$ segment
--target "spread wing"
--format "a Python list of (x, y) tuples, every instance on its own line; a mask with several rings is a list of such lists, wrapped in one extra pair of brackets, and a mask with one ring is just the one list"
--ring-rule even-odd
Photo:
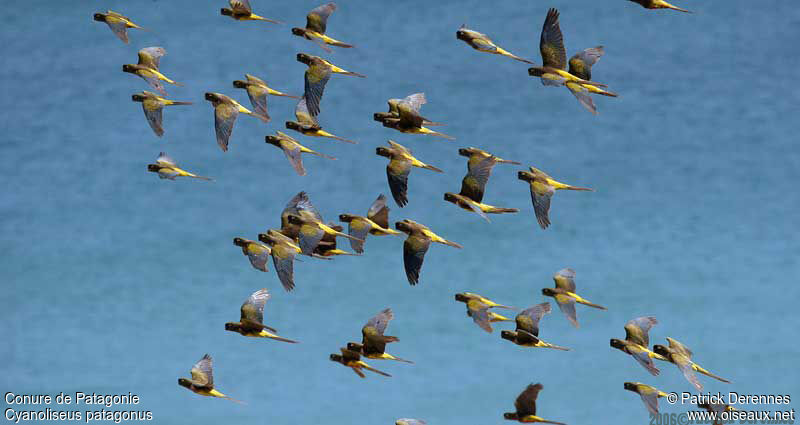
[(389, 208), (386, 204), (386, 197), (382, 194), (380, 194), (370, 207), (367, 214), (367, 218), (374, 222), (378, 225), (383, 228), (389, 228)]
[(596, 46), (598, 47), (589, 48), (572, 56), (569, 61), (569, 73), (585, 80), (591, 80), (591, 68), (600, 58), (604, 54), (604, 50), (603, 46)]
[(472, 318), (473, 322), (487, 332), (491, 333), (492, 329), (489, 317), (489, 306), (478, 300), (471, 300), (467, 302), (467, 307), (469, 315)]
[(387, 308), (382, 311), (370, 319), (364, 326), (373, 328), (381, 335), (383, 335), (389, 323), (394, 317), (391, 308)]
[(650, 316), (646, 316), (633, 319), (626, 323), (624, 327), (626, 334), (626, 340), (630, 341), (645, 347), (649, 347), (649, 337), (648, 332), (654, 325), (658, 323), (655, 317)]
[(332, 72), (330, 66), (320, 61), (314, 60), (308, 68), (305, 73), (304, 97), (306, 98), (308, 109), (312, 116), (317, 116), (320, 112), (320, 105), (323, 95), (325, 86), (329, 80)]
[(575, 292), (576, 288), (574, 278), (575, 280), (575, 271), (570, 268), (566, 268), (557, 272), (553, 277), (555, 284), (556, 288), (560, 288), (573, 293)]
[(460, 194), (469, 198), (476, 202), (482, 202), (483, 197), (486, 185), (491, 174), (492, 169), (497, 162), (497, 158), (493, 156), (489, 156), (480, 161), (473, 167), (468, 167), (468, 174), (463, 178)]
[(248, 320), (259, 324), (263, 323), (263, 314), (265, 303), (270, 297), (268, 290), (264, 288), (255, 292), (245, 301), (241, 307), (241, 321)]
[(581, 105), (593, 114), (597, 114), (597, 108), (592, 99), (587, 89), (579, 84), (576, 84), (571, 82), (567, 82), (566, 85), (569, 90), (574, 95)]
[(566, 295), (560, 294), (556, 294), (554, 297), (560, 309), (568, 319), (572, 323), (575, 328), (579, 327), (576, 315), (575, 300), (571, 297)]
[(138, 53), (138, 64), (157, 70), (159, 67), (160, 58), (164, 56), (166, 53), (165, 49), (161, 47), (148, 47), (141, 49)]
[(106, 23), (115, 35), (126, 44), (128, 44), (129, 40), (127, 32), (127, 23), (122, 21), (108, 22), (107, 20)]
[(212, 358), (209, 354), (205, 354), (191, 369), (192, 384), (198, 387), (207, 387), (212, 388), (213, 386)]
[(302, 176), (306, 175), (306, 171), (303, 165), (300, 147), (296, 145), (292, 148), (284, 148), (282, 149), (290, 163), (297, 173), (298, 175)]
[(311, 255), (322, 239), (325, 235), (325, 231), (318, 226), (310, 224), (305, 224), (301, 226), (299, 236), (299, 245), (303, 254), (307, 255)]
[(234, 14), (244, 14), (249, 15), (252, 13), (252, 9), (249, 0), (229, 0), (229, 3)]
[(142, 103), (144, 113), (149, 124), (157, 136), (162, 136), (164, 132), (162, 125), (163, 125), (163, 107), (160, 106), (156, 107), (148, 107), (146, 102)]
[(667, 337), (668, 344), (671, 350), (682, 354), (688, 358), (691, 358), (693, 354), (691, 350), (683, 344), (673, 338)]
[(696, 391), (702, 392), (703, 388), (696, 375), (692, 366), (693, 365), (689, 358), (682, 355), (674, 355), (672, 356), (675, 361), (675, 363), (681, 371), (686, 379), (698, 390)]
[(364, 241), (369, 233), (371, 226), (361, 219), (353, 219), (348, 226), (348, 234), (353, 237), (360, 240), (349, 239), (350, 245), (355, 252), (360, 254), (364, 252)]
[(543, 388), (542, 384), (538, 383), (536, 384), (529, 384), (517, 398), (514, 403), (517, 415), (520, 418), (530, 415), (536, 415), (536, 401), (538, 394)]
[(159, 165), (169, 167), (177, 167), (177, 165), (176, 161), (169, 156), (164, 152), (160, 152), (160, 153), (157, 159), (156, 158), (156, 163)]
[(539, 224), (542, 229), (546, 229), (550, 225), (549, 214), (551, 199), (555, 191), (550, 185), (540, 185), (541, 187), (535, 189), (536, 183), (532, 184), (530, 190), (535, 215)]
[(564, 46), (562, 34), (559, 24), (559, 13), (557, 9), (551, 8), (548, 12), (542, 29), (540, 41), (540, 50), (544, 66), (560, 69), (566, 69), (566, 52)]
[(253, 86), (249, 86), (247, 89), (248, 96), (251, 103), (254, 109), (254, 112), (266, 118), (268, 123), (271, 119), (268, 113), (267, 96), (267, 91), (260, 87)]
[(644, 386), (639, 386), (639, 394), (648, 411), (654, 415), (658, 415), (658, 391), (651, 387), (644, 388)]
[(221, 103), (214, 107), (215, 123), (215, 127), (216, 139), (219, 146), (223, 151), (227, 151), (232, 130), (239, 112), (238, 108), (234, 105), (227, 103)]
[(430, 246), (431, 240), (428, 238), (412, 235), (410, 235), (404, 243), (403, 250), (404, 267), (408, 280), (411, 285), (416, 285), (419, 281), (420, 270), (423, 264), (425, 254)]
[(399, 160), (392, 159), (387, 167), (387, 175), (389, 187), (393, 197), (397, 204), (402, 208), (408, 203), (407, 193), (408, 187), (408, 178), (411, 169), (411, 165), (409, 161)]
[(247, 256), (252, 266), (256, 269), (264, 272), (268, 272), (267, 262), (271, 249), (265, 245), (259, 244), (254, 242), (253, 245), (257, 247), (256, 249), (248, 249)]
[(295, 285), (293, 279), (293, 263), (296, 251), (284, 245), (275, 245), (272, 249), (272, 253), (273, 263), (277, 274), (283, 286), (286, 291), (291, 291)]
[(525, 331), (538, 337), (539, 331), (538, 323), (544, 315), (550, 313), (551, 307), (549, 303), (545, 302), (531, 307), (520, 312), (515, 319), (516, 323), (516, 329)]
[(323, 34), (326, 32), (326, 26), (328, 17), (335, 11), (337, 7), (335, 3), (331, 2), (312, 9), (310, 13), (307, 16), (307, 21), (306, 28), (313, 31)]
[(314, 127), (320, 127), (318, 122), (314, 116), (309, 112), (308, 104), (304, 95), (300, 100), (296, 106), (295, 111), (295, 115), (297, 119), (300, 124), (306, 125)]

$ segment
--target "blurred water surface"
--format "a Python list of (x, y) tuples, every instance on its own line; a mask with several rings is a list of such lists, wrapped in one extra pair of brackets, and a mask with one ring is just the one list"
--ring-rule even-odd
[[(800, 62), (791, 45), (800, 35), (800, 12), (791, 1), (678, 2), (697, 13), (650, 12), (625, 1), (482, 2), (478, 1), (341, 1), (327, 28), (330, 35), (358, 47), (326, 54), (314, 44), (289, 34), (318, 1), (252, 1), (256, 13), (287, 22), (283, 26), (231, 20), (218, 15), (224, 1), (34, 2), (1, 12), (4, 98), (0, 210), (0, 278), (4, 283), (0, 387), (18, 393), (98, 392), (138, 394), (157, 422), (308, 424), (327, 422), (389, 424), (399, 417), (419, 417), (431, 424), (498, 423), (526, 383), (543, 382), (539, 415), (572, 424), (589, 423), (602, 414), (620, 424), (640, 424), (648, 416), (637, 395), (622, 391), (623, 380), (643, 381), (670, 392), (693, 390), (675, 367), (663, 363), (657, 379), (607, 344), (631, 317), (652, 313), (662, 322), (651, 333), (652, 343), (672, 335), (693, 349), (697, 362), (735, 382), (731, 386), (701, 377), (708, 391), (790, 394), (798, 389), (797, 311), (800, 243), (796, 231), (800, 153), (797, 147), (796, 116), (800, 94), (795, 83)], [(390, 137), (411, 148), (420, 159), (444, 169), (444, 175), (416, 169), (410, 174), (410, 204), (402, 210), (390, 201), (392, 221), (408, 217), (465, 246), (461, 251), (435, 244), (427, 254), (420, 285), (410, 288), (402, 270), (401, 237), (369, 238), (365, 256), (325, 262), (306, 259), (296, 264), (296, 291), (285, 294), (274, 273), (255, 272), (230, 240), (279, 226), (279, 211), (294, 194), (305, 189), (328, 221), (343, 212), (363, 214), (379, 192), (388, 193), (383, 159), (373, 152)], [(214, 142), (212, 108), (202, 99), (205, 91), (223, 92), (248, 105), (245, 92), (231, 88), (231, 81), (251, 72), (275, 88), (299, 95), (305, 66), (295, 61), (296, 52), (314, 53), (369, 78), (333, 77), (326, 88), (320, 121), (328, 131), (361, 142), (357, 145), (303, 138), (308, 146), (339, 158), (338, 162), (306, 157), (308, 176), (295, 176), (281, 152), (262, 141), (293, 115), (293, 100), (270, 97), (271, 124), (240, 116), (225, 155)], [(488, 34), (508, 50), (538, 62), (539, 31), (548, 7), (559, 7), (568, 54), (599, 44), (607, 49), (593, 76), (621, 94), (618, 99), (598, 98), (599, 117), (586, 113), (566, 90), (541, 87), (517, 61), (475, 52), (454, 37), (461, 23)], [(521, 308), (543, 301), (540, 291), (562, 267), (576, 268), (579, 293), (610, 308), (607, 312), (578, 307), (581, 329), (573, 329), (557, 309), (541, 323), (544, 340), (574, 348), (569, 352), (522, 349), (474, 327), (452, 295), (466, 289)], [(521, 208), (520, 214), (493, 217), (491, 225), (442, 201), (442, 192), (458, 190), (466, 165), (456, 151), (474, 145), (542, 169), (564, 182), (597, 188), (595, 193), (558, 193), (553, 201), (550, 230), (536, 228), (526, 184), (516, 179), (517, 166), (497, 165), (487, 190), (486, 203)], [(394, 376), (361, 378), (327, 360), (373, 315), (389, 305), (397, 314), (388, 331), (402, 339), (389, 351), (417, 364), (372, 362)], [(148, 88), (142, 80), (121, 72), (121, 64), (135, 62), (137, 49), (154, 45), (167, 48), (161, 70), (186, 87), (167, 86), (171, 99), (195, 101), (195, 106), (165, 110), (163, 140), (155, 137), (130, 94)], [(424, 115), (444, 123), (457, 142), (396, 133), (370, 120), (372, 112), (385, 110), (385, 99), (425, 91)], [(263, 286), (272, 291), (265, 320), (300, 345), (248, 339), (222, 330), (248, 295)], [(247, 405), (196, 397), (175, 384), (206, 351), (214, 357), (216, 386)], [(163, 149), (191, 170), (217, 181), (161, 181), (144, 169)], [(126, 47), (90, 15), (108, 8), (122, 12), (151, 31), (132, 31)], [(687, 409), (661, 402), (665, 413)]]

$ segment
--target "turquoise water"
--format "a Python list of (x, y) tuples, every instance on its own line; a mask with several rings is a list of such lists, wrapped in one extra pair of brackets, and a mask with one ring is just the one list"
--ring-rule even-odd
[[(319, 1), (253, 2), (256, 13), (287, 22), (284, 26), (230, 20), (218, 14), (225, 1), (35, 2), (2, 11), (3, 92), (7, 103), (3, 123), (0, 280), (4, 281), (0, 389), (17, 393), (89, 392), (140, 395), (141, 404), (121, 410), (152, 410), (155, 423), (391, 423), (402, 416), (425, 419), (430, 424), (499, 423), (525, 385), (540, 381), (539, 416), (572, 424), (602, 421), (638, 425), (649, 418), (637, 395), (622, 390), (622, 381), (641, 381), (671, 392), (693, 390), (674, 366), (661, 363), (661, 376), (652, 378), (630, 358), (608, 346), (608, 338), (624, 336), (623, 323), (639, 315), (655, 315), (661, 323), (651, 331), (652, 344), (673, 336), (693, 349), (697, 363), (735, 382), (729, 386), (701, 376), (707, 391), (798, 395), (797, 314), (800, 242), (796, 230), (800, 160), (796, 132), (798, 58), (793, 44), (800, 35), (800, 12), (791, 1), (675, 2), (697, 13), (649, 12), (629, 2), (553, 1), (549, 3), (454, 1), (425, 2), (341, 1), (328, 26), (329, 34), (358, 47), (326, 54), (314, 44), (289, 33)], [(364, 256), (325, 262), (305, 258), (295, 266), (296, 291), (284, 293), (274, 273), (254, 271), (230, 240), (279, 226), (279, 211), (294, 194), (304, 189), (328, 221), (344, 212), (363, 214), (379, 192), (388, 194), (383, 159), (373, 152), (389, 138), (409, 146), (418, 158), (445, 170), (444, 175), (416, 169), (410, 174), (409, 205), (401, 210), (390, 200), (392, 222), (408, 217), (465, 246), (463, 251), (435, 244), (427, 254), (420, 285), (410, 288), (403, 273), (400, 237), (369, 238)], [(262, 140), (293, 116), (294, 100), (270, 98), (271, 124), (240, 116), (226, 154), (215, 145), (211, 107), (203, 98), (204, 91), (223, 92), (248, 105), (245, 93), (230, 86), (246, 72), (263, 77), (273, 88), (299, 94), (305, 66), (295, 61), (296, 52), (317, 54), (368, 79), (333, 76), (326, 89), (320, 120), (327, 131), (361, 142), (355, 145), (304, 138), (308, 146), (340, 159), (305, 158), (308, 176), (297, 177), (279, 151)], [(539, 32), (548, 7), (559, 7), (568, 54), (602, 43), (607, 51), (592, 75), (620, 94), (618, 99), (596, 98), (600, 116), (589, 115), (566, 90), (547, 88), (527, 76), (525, 64), (475, 52), (454, 37), (461, 23), (488, 34), (509, 51), (537, 61)], [(541, 324), (542, 339), (574, 349), (569, 352), (522, 349), (500, 339), (497, 329), (490, 336), (471, 323), (452, 294), (469, 290), (521, 308), (544, 301), (540, 291), (563, 266), (577, 269), (578, 292), (610, 310), (577, 309), (582, 328), (574, 329), (556, 308)], [(490, 224), (441, 200), (445, 191), (457, 191), (466, 167), (456, 148), (474, 145), (542, 169), (564, 182), (596, 188), (596, 193), (559, 193), (554, 197), (549, 230), (536, 227), (527, 186), (516, 179), (517, 166), (497, 165), (487, 190), (486, 203), (521, 208), (520, 214), (495, 216)], [(130, 95), (148, 87), (141, 79), (121, 72), (121, 64), (134, 62), (139, 47), (165, 46), (162, 71), (186, 87), (167, 87), (171, 99), (194, 101), (196, 105), (165, 110), (165, 137), (156, 139)], [(327, 358), (359, 334), (361, 325), (386, 306), (396, 311), (388, 333), (402, 339), (388, 351), (417, 363), (370, 362), (394, 376), (362, 379)], [(425, 91), (424, 116), (447, 123), (441, 130), (458, 138), (455, 142), (394, 132), (371, 120), (371, 113), (385, 109), (385, 99)], [(262, 286), (272, 291), (264, 319), (300, 345), (248, 339), (223, 330), (224, 323), (238, 318), (240, 302)], [(175, 384), (206, 351), (214, 357), (216, 387), (247, 405), (196, 396)], [(189, 170), (216, 178), (214, 182), (160, 180), (144, 169), (163, 149)], [(110, 7), (152, 31), (131, 31), (128, 47), (90, 15)], [(663, 413), (687, 410), (661, 401)]]

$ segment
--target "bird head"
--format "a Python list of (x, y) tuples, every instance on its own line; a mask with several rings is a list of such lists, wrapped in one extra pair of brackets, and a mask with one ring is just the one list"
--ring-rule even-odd
[(299, 123), (292, 121), (286, 121), (285, 123), (285, 127), (288, 129), (294, 130), (299, 132), (301, 131), (301, 127)]
[(455, 194), (448, 192), (444, 194), (444, 200), (450, 202), (454, 203), (458, 202), (458, 198)]
[(343, 363), (343, 358), (341, 355), (337, 354), (331, 354), (329, 358), (332, 361), (340, 363)]
[(669, 352), (668, 348), (660, 344), (657, 344), (653, 346), (653, 351), (657, 354), (661, 355), (665, 357), (669, 357), (670, 352)]
[(397, 118), (397, 115), (391, 114), (393, 113), (382, 112), (378, 112), (373, 114), (373, 118), (375, 121), (382, 122), (386, 121), (388, 119), (393, 118)]
[(291, 29), (292, 34), (296, 35), (297, 36), (304, 36), (305, 34), (305, 30), (301, 28), (295, 27)]
[(636, 383), (630, 382), (625, 382), (624, 385), (624, 389), (627, 390), (635, 392), (637, 387)]
[(305, 53), (299, 53), (295, 56), (297, 61), (305, 64), (309, 64), (312, 60), (313, 56), (310, 55)]
[(347, 350), (358, 352), (360, 352), (362, 349), (362, 345), (357, 343), (352, 342), (348, 342), (347, 345)]
[(233, 15), (233, 11), (231, 9), (227, 8), (222, 8), (220, 11), (221, 15), (227, 16), (231, 16)]
[(408, 221), (404, 220), (403, 221), (399, 221), (395, 223), (395, 228), (405, 233), (409, 234), (412, 232), (412, 228)]
[(384, 119), (382, 122), (383, 126), (389, 128), (397, 129), (399, 126), (399, 120)]
[(183, 387), (190, 388), (192, 384), (191, 381), (185, 378), (179, 378), (178, 380), (178, 384)]
[(241, 328), (240, 324), (238, 323), (233, 322), (229, 322), (225, 324), (225, 330), (228, 331), (238, 332)]
[(509, 420), (517, 420), (518, 416), (516, 413), (512, 412), (507, 412), (503, 414), (504, 419)]
[(235, 237), (233, 240), (233, 244), (237, 246), (243, 247), (247, 244), (246, 243), (245, 239), (239, 237)]
[(221, 100), (218, 94), (216, 93), (210, 92), (206, 92), (204, 96), (205, 100), (215, 103), (219, 102)]
[(161, 167), (159, 165), (155, 164), (148, 164), (147, 169), (150, 172), (159, 172)]
[(466, 302), (469, 301), (470, 298), (468, 297), (466, 293), (456, 293), (454, 297), (456, 301), (462, 302)]
[(300, 225), (304, 223), (303, 219), (297, 215), (291, 214), (287, 216), (287, 221), (291, 224)]
[(466, 31), (465, 30), (466, 28), (463, 24), (456, 33), (457, 39), (464, 40), (465, 42), (469, 38)]
[(615, 338), (611, 338), (613, 339), (610, 339), (610, 346), (614, 348), (616, 348), (622, 350), (625, 348), (625, 344), (620, 340)]
[(528, 72), (531, 77), (532, 76), (536, 77), (540, 77), (544, 75), (544, 71), (542, 68), (538, 67), (532, 67), (528, 69)]
[(475, 153), (475, 148), (469, 147), (471, 148), (459, 148), (458, 152), (460, 156), (469, 157), (474, 153)]
[(96, 13), (93, 15), (93, 19), (96, 21), (104, 22), (105, 20), (105, 15), (101, 13)]
[(521, 180), (529, 182), (533, 180), (534, 178), (533, 174), (527, 171), (519, 171), (518, 174), (518, 179)]
[(376, 154), (384, 157), (391, 158), (392, 154), (390, 149), (385, 147), (376, 147)]
[(139, 102), (143, 102), (146, 98), (144, 95), (140, 94), (133, 94), (132, 97), (132, 101)]
[(270, 245), (274, 243), (274, 239), (270, 235), (262, 233), (261, 232), (258, 236), (258, 240), (261, 242), (265, 243), (270, 244)]
[(235, 80), (234, 82), (233, 80), (233, 85), (235, 88), (246, 89), (247, 87), (247, 83), (244, 81), (239, 80)]
[(503, 330), (500, 335), (502, 339), (505, 339), (511, 341), (515, 341), (517, 333), (515, 331)]
[(542, 288), (542, 294), (546, 296), (554, 297), (556, 295), (556, 291), (552, 288)]
[(136, 68), (135, 65), (130, 64), (126, 64), (122, 66), (123, 73), (124, 72), (130, 73), (134, 73), (136, 72)]
[(340, 214), (339, 217), (339, 221), (344, 222), (350, 223), (355, 217), (355, 216), (348, 214)]
[(281, 140), (279, 137), (272, 135), (267, 135), (269, 136), (265, 136), (265, 142), (272, 145), (280, 147)]

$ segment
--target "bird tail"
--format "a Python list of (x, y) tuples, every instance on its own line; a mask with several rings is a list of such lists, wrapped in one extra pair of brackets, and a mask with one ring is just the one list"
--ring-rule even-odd
[(300, 99), (300, 97), (280, 92), (274, 92), (276, 93), (271, 93), (272, 95), (277, 96), (286, 97), (294, 99)]
[(313, 151), (307, 152), (315, 155), (320, 156), (320, 157), (332, 160), (336, 160), (337, 158), (317, 152), (312, 150)]
[(330, 138), (344, 142), (352, 144), (357, 144), (357, 142), (351, 140), (345, 139), (327, 132), (322, 130), (318, 130), (318, 132), (321, 136)]
[(366, 378), (366, 375), (361, 371), (359, 367), (351, 367), (351, 368), (361, 379)]
[(215, 389), (212, 389), (209, 393), (210, 396), (226, 399), (235, 402), (239, 404), (245, 404), (245, 403), (241, 401), (228, 396), (222, 393)]
[(578, 303), (595, 308), (603, 310), (607, 310), (607, 308), (598, 304), (596, 304), (584, 299), (579, 299), (581, 300), (576, 300)]
[(434, 131), (424, 127), (421, 127), (420, 130), (421, 133), (425, 134), (440, 137), (449, 140), (455, 140), (455, 137), (439, 132)]
[(441, 173), (443, 172), (442, 170), (436, 167), (431, 165), (425, 164), (422, 168), (433, 171)]
[(725, 383), (729, 383), (731, 382), (727, 380), (712, 373), (708, 371), (696, 364), (693, 364), (693, 369), (702, 374), (707, 376), (718, 380)]
[(266, 337), (272, 339), (279, 341), (290, 343), (298, 343), (298, 341), (293, 340), (286, 338), (281, 337), (277, 335), (269, 333), (267, 333)]
[(387, 373), (374, 368), (370, 366), (363, 362), (362, 363), (362, 367), (365, 369), (381, 375), (387, 377), (391, 377), (391, 375)]
[(498, 47), (498, 51), (500, 54), (516, 60), (519, 61), (530, 64), (534, 64), (534, 62), (528, 60), (515, 55), (503, 49), (499, 48)]
[(400, 341), (398, 337), (394, 336), (384, 336), (383, 339), (384, 342), (387, 343), (399, 342)]
[(549, 348), (564, 351), (570, 351), (570, 348), (564, 347), (549, 343), (545, 343), (542, 341), (545, 345), (544, 346), (545, 348)]
[(662, 0), (656, 3), (658, 4), (663, 8), (674, 10), (686, 13), (693, 13), (688, 10), (677, 7), (665, 1)]
[(440, 243), (456, 248), (462, 249), (463, 247), (463, 246), (455, 242), (449, 241), (450, 240), (441, 239), (443, 240), (439, 241)]
[(618, 95), (617, 94), (600, 88), (592, 85), (582, 85), (581, 87), (585, 88), (586, 89), (590, 92), (596, 94), (602, 95), (610, 97), (618, 97)]
[(515, 208), (505, 208), (495, 207), (486, 212), (494, 214), (509, 213), (515, 213), (519, 212), (519, 209)]
[(192, 105), (193, 103), (194, 102), (177, 101), (173, 101), (168, 104), (170, 105)]
[(258, 15), (252, 14), (251, 14), (250, 18), (254, 20), (256, 20), (268, 22), (276, 24), (283, 24), (283, 22), (282, 21), (274, 20), (262, 17)]
[(189, 177), (207, 181), (213, 181), (213, 179), (209, 177), (196, 175), (191, 173), (189, 173), (188, 176)]
[(565, 185), (567, 186), (562, 189), (570, 190), (581, 191), (594, 191), (594, 189), (590, 188), (573, 186), (569, 185)]
[(356, 241), (360, 242), (364, 242), (364, 240), (341, 232), (336, 232), (336, 235), (342, 237), (343, 237)]
[(546, 420), (542, 420), (537, 422), (546, 423), (557, 425), (567, 425), (564, 423), (554, 421)]
[(503, 163), (517, 165), (521, 165), (521, 163), (516, 161), (509, 160), (503, 159), (497, 159), (498, 164), (499, 163)]
[(386, 357), (387, 359), (397, 361), (406, 363), (410, 364), (414, 364), (414, 362), (412, 361), (401, 358), (391, 355), (387, 353), (383, 353), (388, 357)]

